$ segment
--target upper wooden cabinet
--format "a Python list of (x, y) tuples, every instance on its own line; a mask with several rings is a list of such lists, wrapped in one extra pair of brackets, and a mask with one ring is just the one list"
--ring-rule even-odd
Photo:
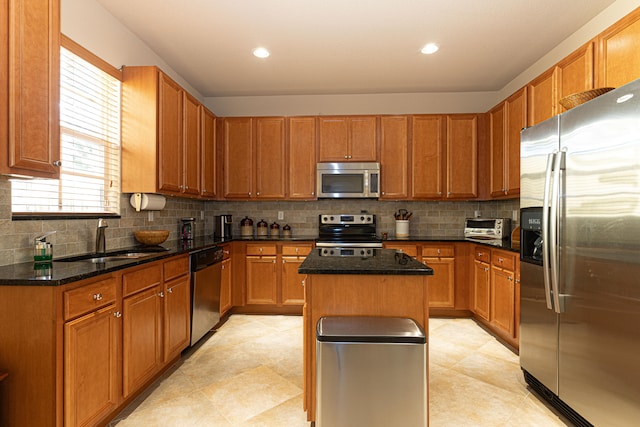
[(640, 78), (640, 44), (640, 7), (620, 20), (603, 32), (597, 38), (598, 51), (597, 60), (598, 66), (597, 87), (618, 87)]
[(315, 117), (290, 117), (288, 120), (289, 131), (287, 148), (288, 152), (288, 190), (287, 195), (289, 199), (316, 199), (316, 121)]
[(319, 117), (319, 162), (337, 162), (352, 161), (356, 162), (377, 161), (377, 118), (373, 116), (333, 116), (333, 117)]
[(409, 120), (408, 116), (383, 116), (380, 120), (380, 153), (381, 175), (381, 199), (405, 199), (409, 196), (408, 189), (408, 169), (409, 165), (408, 156), (408, 128)]
[(0, 87), (0, 173), (47, 178), (58, 178), (60, 162), (59, 102), (60, 96), (60, 0), (39, 1), (13, 0), (0, 3)]
[(217, 165), (217, 142), (216, 127), (217, 119), (215, 115), (203, 106), (201, 105), (199, 109), (201, 129), (201, 156), (200, 160), (201, 164), (201, 195), (207, 198), (214, 198), (218, 195), (217, 186), (218, 182), (217, 175), (218, 170)]
[(410, 189), (411, 199), (438, 199), (443, 197), (444, 165), (443, 149), (446, 131), (445, 126), (445, 116), (439, 115), (420, 115), (411, 117), (411, 144)]
[(262, 117), (258, 118), (227, 118), (223, 120), (224, 176), (223, 184), (224, 188), (223, 196), (228, 199), (283, 199), (285, 195), (285, 119), (281, 117)]
[(552, 117), (558, 113), (557, 108), (558, 103), (557, 90), (557, 74), (556, 67), (553, 67), (528, 84), (527, 89), (527, 94), (524, 101), (527, 102), (528, 112), (528, 123), (532, 126)]
[(201, 136), (199, 102), (155, 66), (144, 66), (142, 67), (125, 67), (123, 72), (122, 101), (122, 192), (127, 193), (140, 192), (161, 193), (194, 197), (200, 195), (200, 142)]
[(524, 87), (489, 112), (490, 158), (490, 193), (492, 197), (518, 196), (520, 191), (520, 132), (527, 124), (527, 91)]
[(447, 115), (446, 148), (446, 170), (447, 174), (446, 187), (446, 199), (459, 198), (468, 199), (477, 197), (477, 161), (478, 133), (478, 115), (474, 114)]
[(556, 68), (557, 76), (556, 75), (557, 114), (567, 110), (557, 101), (569, 95), (589, 90), (594, 88), (594, 42), (590, 41), (575, 51), (557, 64)]

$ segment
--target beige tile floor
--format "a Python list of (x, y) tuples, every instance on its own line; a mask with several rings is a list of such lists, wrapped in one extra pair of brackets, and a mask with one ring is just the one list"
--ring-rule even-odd
[[(115, 418), (111, 425), (121, 427), (192, 426), (196, 427), (261, 426), (286, 427), (309, 426), (302, 408), (302, 318), (297, 316), (233, 315), (217, 332), (184, 355), (181, 361)], [(525, 385), (516, 356), (471, 319), (429, 319), (429, 363), (430, 427), (565, 426), (572, 425), (540, 401)]]

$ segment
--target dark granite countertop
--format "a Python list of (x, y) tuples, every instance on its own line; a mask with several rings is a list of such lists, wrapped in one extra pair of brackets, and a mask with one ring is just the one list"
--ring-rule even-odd
[(504, 250), (519, 253), (519, 248), (512, 247), (510, 239), (503, 240), (497, 243), (488, 243), (485, 241), (473, 240), (460, 237), (440, 236), (411, 236), (407, 238), (397, 238), (389, 234), (389, 237), (382, 242), (402, 243), (403, 242), (413, 243), (424, 242), (467, 242)]
[(433, 270), (429, 267), (415, 260), (411, 257), (391, 249), (374, 249), (374, 256), (363, 258), (355, 256), (321, 256), (320, 252), (317, 248), (310, 253), (300, 266), (298, 272), (302, 274), (335, 274), (340, 275), (344, 274), (373, 275), (433, 275)]

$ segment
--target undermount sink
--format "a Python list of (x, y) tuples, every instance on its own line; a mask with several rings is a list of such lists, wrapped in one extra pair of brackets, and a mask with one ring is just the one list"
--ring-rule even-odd
[(53, 261), (62, 262), (79, 262), (102, 263), (127, 260), (134, 260), (154, 256), (161, 252), (168, 250), (168, 249), (161, 247), (149, 248), (142, 251), (139, 250), (111, 252), (103, 254), (94, 253), (90, 254), (69, 257), (65, 258), (56, 259)]

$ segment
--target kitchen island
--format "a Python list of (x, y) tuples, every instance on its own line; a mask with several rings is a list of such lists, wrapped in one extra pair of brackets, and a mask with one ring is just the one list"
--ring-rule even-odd
[(306, 275), (304, 282), (305, 292), (303, 336), (304, 366), (304, 406), (309, 421), (316, 421), (316, 359), (315, 330), (318, 320), (324, 316), (375, 316), (412, 318), (428, 332), (428, 304), (427, 277), (434, 274), (432, 269), (401, 252), (390, 249), (375, 249), (371, 257), (359, 257), (355, 256), (341, 257), (321, 256), (319, 250), (312, 251), (301, 265), (298, 272)]

